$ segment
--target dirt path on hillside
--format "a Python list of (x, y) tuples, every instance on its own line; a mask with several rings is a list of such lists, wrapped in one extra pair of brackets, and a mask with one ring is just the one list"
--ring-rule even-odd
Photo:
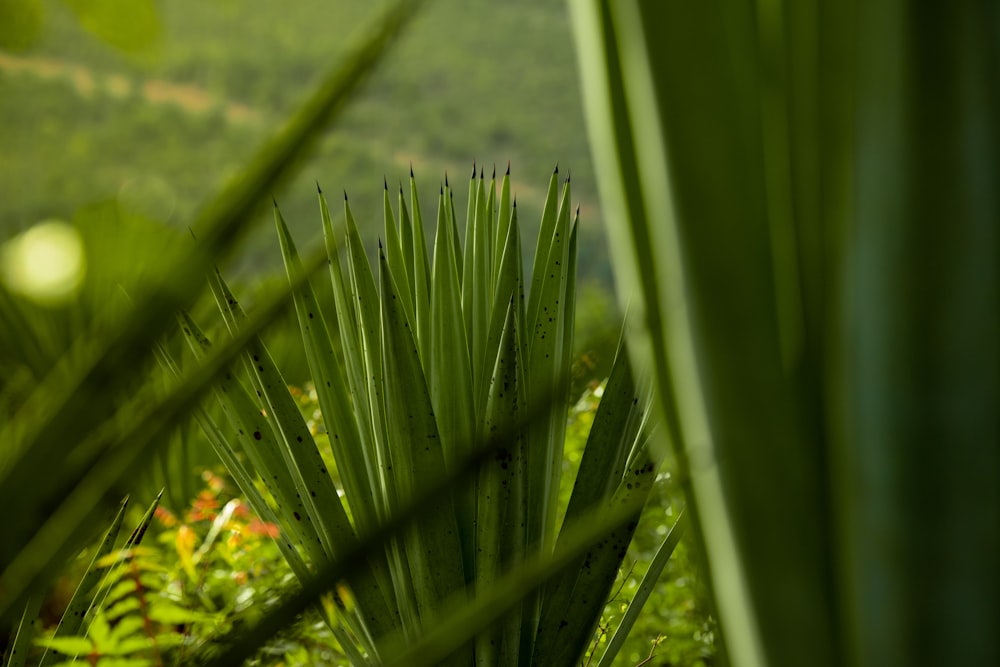
[(135, 79), (119, 74), (97, 73), (84, 66), (58, 59), (39, 56), (15, 56), (0, 52), (0, 71), (11, 74), (25, 74), (43, 79), (63, 81), (69, 85), (83, 98), (103, 96), (121, 100), (136, 96), (153, 105), (174, 106), (189, 114), (202, 114), (213, 111), (222, 113), (227, 122), (238, 125), (260, 126), (264, 119), (263, 114), (247, 105), (229, 101), (212, 94), (199, 86), (180, 84), (162, 79)]
[[(163, 79), (141, 79), (113, 73), (96, 72), (85, 66), (60, 59), (42, 56), (17, 56), (0, 52), (0, 73), (31, 76), (47, 80), (59, 81), (71, 86), (82, 99), (93, 99), (101, 96), (122, 101), (137, 96), (148, 104), (156, 106), (172, 106), (191, 115), (220, 112), (228, 123), (259, 129), (268, 121), (267, 114), (244, 104), (229, 101), (198, 86), (178, 83)], [(396, 162), (404, 174), (411, 165), (419, 171), (443, 173), (449, 165), (434, 156), (414, 154), (396, 149), (377, 137), (360, 140), (340, 135), (337, 141), (364, 141), (367, 150), (380, 153)], [(515, 195), (541, 205), (545, 196), (545, 189), (525, 181), (512, 179), (511, 186)], [(593, 206), (584, 201), (581, 212), (586, 217), (593, 215)], [(467, 173), (463, 167), (461, 177), (453, 182), (464, 184), (457, 189), (463, 192)], [(502, 176), (504, 165), (497, 164), (498, 178)]]

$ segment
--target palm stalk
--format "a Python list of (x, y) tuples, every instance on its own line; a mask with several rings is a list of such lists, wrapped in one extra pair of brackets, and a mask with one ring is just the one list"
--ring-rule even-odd
[[(465, 485), (425, 502), (413, 520), (392, 535), (347, 579), (360, 612), (360, 635), (370, 659), (397, 654), (398, 646), (416, 646), (451, 610), (488, 595), (529, 558), (546, 560), (559, 546), (557, 495), (569, 398), (569, 373), (575, 288), (577, 215), (572, 214), (569, 179), (559, 193), (558, 169), (553, 172), (543, 215), (531, 288), (525, 288), (517, 204), (510, 196), (509, 169), (499, 185), (473, 170), (463, 246), (458, 234), (450, 185), (440, 187), (433, 255), (427, 248), (414, 177), (410, 175), (411, 205), (407, 210), (402, 192), (395, 212), (386, 187), (383, 216), (385, 231), (374, 270), (361, 244), (358, 225), (345, 197), (343, 238), (337, 235), (322, 191), (319, 196), (334, 298), (333, 309), (325, 309), (307, 284), (294, 295), (295, 310), (342, 488), (342, 498), (334, 490), (333, 478), (259, 338), (243, 354), (244, 373), (227, 377), (217, 393), (237, 432), (236, 451), (223, 457), (239, 477), (258, 475), (273, 496), (286, 550), (317, 574), (402, 511), (409, 512), (428, 484), (458, 470), (481, 451), (489, 452)], [(440, 659), (455, 665), (573, 664), (584, 653), (636, 525), (633, 520), (612, 525), (613, 532), (572, 559), (573, 566), (544, 586), (532, 585), (489, 628), (477, 627)], [(615, 505), (640, 509), (658, 466), (649, 449), (648, 384), (636, 384), (621, 351), (587, 446), (564, 524), (575, 531)], [(274, 219), (290, 279), (302, 274), (302, 263), (277, 205)], [(218, 276), (213, 288), (227, 327), (238, 333), (243, 314)], [(195, 349), (204, 346), (189, 323), (185, 328)]]

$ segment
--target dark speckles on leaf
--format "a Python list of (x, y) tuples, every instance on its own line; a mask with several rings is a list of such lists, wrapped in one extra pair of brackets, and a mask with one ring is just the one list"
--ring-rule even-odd
[(301, 436), (297, 436), (297, 441), (301, 443), (302, 441), (303, 443), (303, 438)]
[(262, 435), (260, 431), (256, 431), (252, 434), (255, 440), (260, 440), (262, 439)]
[(301, 517), (298, 512), (293, 512), (293, 515), (296, 521), (300, 521), (301, 519)]

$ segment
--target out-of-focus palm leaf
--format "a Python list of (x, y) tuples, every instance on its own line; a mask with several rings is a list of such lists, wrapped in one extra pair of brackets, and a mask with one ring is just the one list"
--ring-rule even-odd
[[(619, 282), (636, 315), (636, 362), (654, 368), (661, 408), (690, 482), (691, 502), (708, 556), (721, 625), (731, 661), (740, 665), (911, 664), (915, 661), (993, 663), (998, 645), (983, 640), (1000, 621), (996, 589), (997, 531), (988, 538), (981, 527), (998, 525), (996, 448), (998, 422), (991, 415), (1000, 398), (996, 274), (1000, 199), (991, 184), (1000, 172), (1000, 143), (993, 123), (998, 107), (996, 10), (976, 2), (917, 8), (903, 3), (770, 2), (706, 3), (576, 0), (571, 2), (589, 123)], [(928, 538), (925, 525), (949, 525), (948, 539)]]

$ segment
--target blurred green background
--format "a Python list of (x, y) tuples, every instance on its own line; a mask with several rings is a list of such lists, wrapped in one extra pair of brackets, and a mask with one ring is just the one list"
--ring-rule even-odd
[[(242, 166), (253, 148), (299, 102), (329, 64), (341, 54), (353, 28), (378, 9), (380, 3), (217, 0), (114, 4), (120, 26), (90, 19), (106, 3), (24, 2), (38, 11), (24, 21), (39, 28), (32, 42), (30, 25), (5, 38), (0, 63), (0, 239), (48, 218), (68, 219), (83, 205), (113, 197), (123, 206), (184, 230), (199, 202)], [(294, 233), (304, 243), (319, 236), (315, 181), (328, 192), (348, 191), (355, 213), (373, 239), (381, 219), (382, 175), (394, 189), (412, 164), (429, 205), (446, 171), (455, 184), (463, 184), (474, 163), (503, 171), (510, 160), (515, 194), (527, 209), (525, 235), (531, 239), (544, 195), (542, 184), (556, 162), (571, 174), (582, 211), (581, 279), (609, 287), (611, 278), (584, 129), (578, 80), (566, 7), (561, 0), (497, 2), (441, 0), (424, 11), (296, 179), (275, 194)], [(268, 211), (235, 261), (240, 275), (251, 276), (279, 267)]]

